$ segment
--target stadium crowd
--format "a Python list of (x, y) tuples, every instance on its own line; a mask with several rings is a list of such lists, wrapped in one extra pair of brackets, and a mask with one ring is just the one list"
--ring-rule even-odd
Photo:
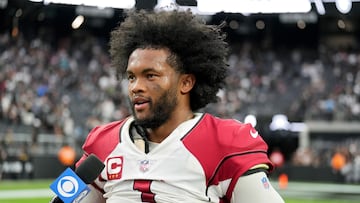
[[(31, 137), (32, 144), (36, 145), (39, 133), (46, 133), (58, 138), (65, 137), (73, 137), (77, 142), (77, 146), (80, 147), (90, 129), (99, 124), (126, 117), (130, 113), (127, 107), (127, 101), (123, 89), (123, 84), (117, 82), (116, 75), (110, 64), (107, 41), (93, 36), (88, 33), (76, 33), (70, 37), (57, 40), (53, 39), (37, 38), (28, 39), (20, 34), (14, 38), (8, 33), (0, 33), (0, 114), (1, 160), (6, 158), (6, 150), (11, 144), (11, 135), (15, 133), (28, 133)], [(267, 116), (281, 113), (286, 114), (291, 121), (319, 120), (340, 121), (360, 121), (360, 51), (348, 49), (334, 50), (321, 45), (317, 50), (295, 47), (265, 49), (255, 43), (249, 42), (243, 44), (232, 43), (231, 52), (228, 60), (230, 71), (227, 81), (227, 87), (218, 94), (221, 98), (220, 103), (207, 106), (206, 110), (222, 117), (232, 117), (242, 121), (247, 114), (253, 114), (259, 116)], [(359, 165), (360, 155), (360, 142), (357, 140), (348, 163)], [(309, 162), (303, 161), (293, 163), (305, 165), (316, 165), (316, 160), (322, 159), (312, 157)], [(23, 155), (24, 149), (20, 148), (17, 153), (25, 159)], [(325, 160), (330, 164), (331, 155)], [(320, 152), (311, 155), (321, 156)], [(332, 154), (338, 149), (334, 146)], [(360, 182), (360, 177), (356, 181)]]

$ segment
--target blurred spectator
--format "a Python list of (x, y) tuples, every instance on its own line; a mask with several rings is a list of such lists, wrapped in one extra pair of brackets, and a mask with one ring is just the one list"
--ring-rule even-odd
[(277, 149), (274, 149), (270, 155), (270, 160), (274, 163), (275, 167), (282, 167), (285, 161), (284, 155), (283, 154), (280, 149), (276, 148)]

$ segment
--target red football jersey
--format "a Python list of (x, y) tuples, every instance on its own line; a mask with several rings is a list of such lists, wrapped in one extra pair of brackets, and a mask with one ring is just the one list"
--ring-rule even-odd
[(249, 124), (244, 124), (233, 119), (221, 119), (208, 114), (196, 114), (196, 117), (181, 124), (162, 142), (152, 149), (149, 153), (145, 153), (134, 145), (130, 137), (130, 124), (134, 121), (132, 117), (119, 121), (97, 127), (92, 130), (83, 146), (85, 153), (79, 163), (89, 154), (94, 153), (104, 162), (105, 167), (98, 179), (94, 183), (95, 187), (102, 191), (107, 203), (125, 202), (227, 202), (231, 199), (231, 195), (238, 178), (252, 167), (259, 164), (267, 164), (270, 171), (273, 167), (267, 155), (267, 145), (255, 129)]

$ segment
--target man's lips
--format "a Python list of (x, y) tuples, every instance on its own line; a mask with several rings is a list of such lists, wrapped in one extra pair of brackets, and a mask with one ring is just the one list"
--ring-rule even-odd
[(147, 105), (148, 107), (148, 102), (145, 103), (137, 104), (134, 105), (134, 109), (137, 111), (140, 111), (145, 109), (146, 107)]
[(149, 100), (145, 98), (141, 97), (136, 97), (138, 98), (134, 98), (133, 102), (134, 108), (136, 111), (140, 111), (147, 107), (149, 104)]

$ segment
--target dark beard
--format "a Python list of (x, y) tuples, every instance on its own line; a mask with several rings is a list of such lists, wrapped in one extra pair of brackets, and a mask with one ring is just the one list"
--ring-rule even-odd
[(151, 101), (150, 102), (150, 109), (153, 113), (147, 118), (143, 119), (139, 119), (137, 118), (133, 108), (132, 107), (133, 114), (135, 118), (135, 124), (139, 125), (145, 128), (154, 129), (158, 128), (159, 127), (167, 121), (170, 117), (178, 103), (177, 102), (176, 98), (177, 100), (176, 92), (174, 91), (168, 90), (161, 96), (159, 102), (155, 104)]

